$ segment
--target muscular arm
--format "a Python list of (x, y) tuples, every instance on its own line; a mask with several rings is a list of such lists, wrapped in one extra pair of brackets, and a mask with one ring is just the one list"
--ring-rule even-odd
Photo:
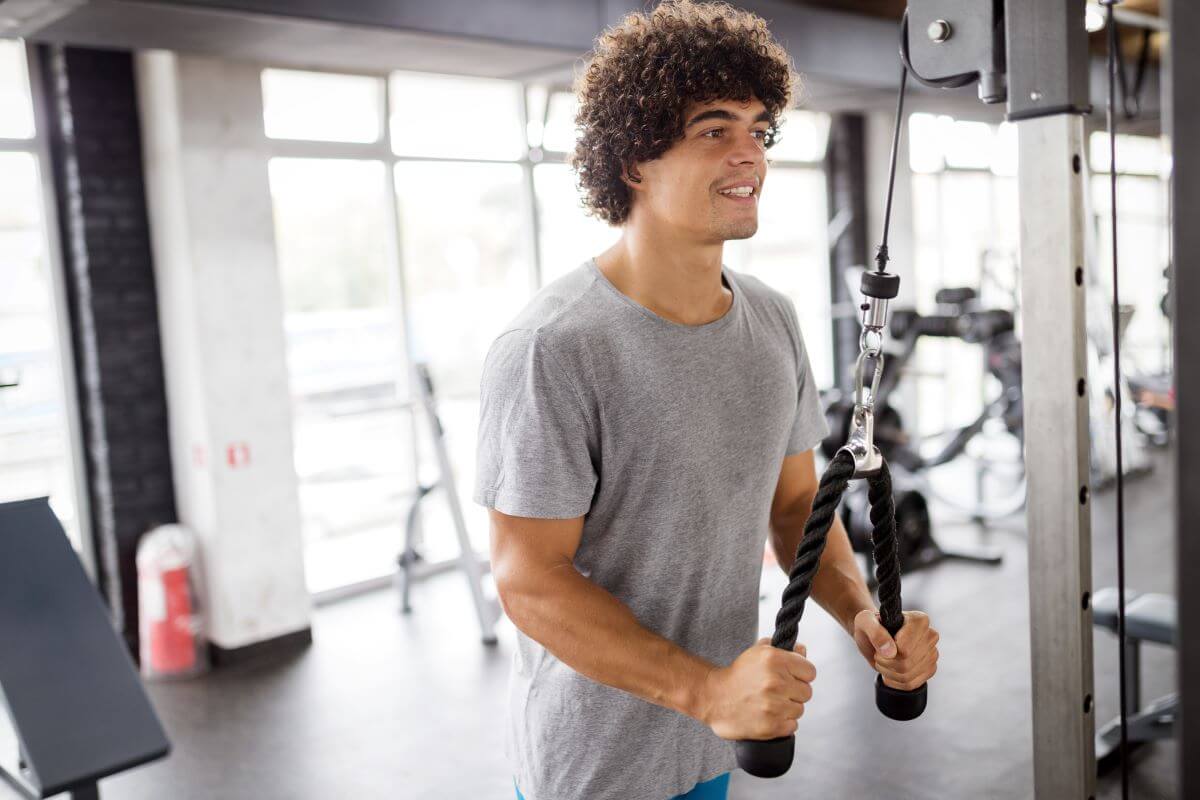
[(641, 626), (628, 607), (577, 571), (572, 562), (582, 534), (583, 519), (539, 519), (511, 516), (490, 510), (492, 569), (503, 608), (514, 624), (529, 637), (539, 642), (564, 663), (586, 677), (703, 721), (703, 685), (715, 666)]
[[(835, 515), (813, 584), (812, 598), (823, 608), (852, 636), (854, 617), (863, 609), (876, 610), (871, 595), (862, 577), (847, 534), (839, 517)], [(770, 542), (778, 562), (785, 573), (790, 571), (809, 516), (818, 487), (814, 456), (812, 450), (785, 457), (770, 513)]]

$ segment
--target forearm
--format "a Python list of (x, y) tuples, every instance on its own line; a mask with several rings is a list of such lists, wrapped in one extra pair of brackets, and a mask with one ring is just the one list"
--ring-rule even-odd
[[(811, 598), (830, 614), (849, 635), (853, 636), (853, 619), (863, 609), (875, 610), (874, 602), (864, 580), (840, 517), (835, 514), (813, 583)], [(771, 541), (777, 560), (786, 573), (790, 570), (808, 518), (806, 514), (802, 519), (798, 517), (773, 525)]]
[(564, 564), (501, 591), (501, 599), (506, 612), (516, 626), (568, 666), (588, 678), (697, 719), (703, 716), (701, 697), (706, 677), (717, 667), (643, 627), (625, 604), (578, 572), (573, 565)]
[(818, 572), (814, 580), (812, 598), (836, 620), (849, 635), (853, 636), (855, 616), (864, 609), (874, 611), (876, 607), (871, 594), (867, 587), (841, 519), (835, 515)]

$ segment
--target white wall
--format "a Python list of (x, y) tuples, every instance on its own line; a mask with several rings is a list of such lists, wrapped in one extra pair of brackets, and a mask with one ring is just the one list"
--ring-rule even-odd
[(258, 67), (155, 51), (138, 55), (137, 67), (148, 202), (160, 309), (175, 482), (180, 520), (198, 533), (202, 554), (201, 592), (208, 618), (208, 639), (222, 648), (237, 648), (303, 629), (309, 626), (310, 602), (304, 579), (303, 552), (282, 319), (282, 293), (277, 268)]

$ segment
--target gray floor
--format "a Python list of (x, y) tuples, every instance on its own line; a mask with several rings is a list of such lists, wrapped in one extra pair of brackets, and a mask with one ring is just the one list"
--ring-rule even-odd
[[(460, 577), (451, 574), (418, 588), (415, 615), (399, 617), (392, 593), (360, 597), (316, 612), (313, 648), (287, 662), (230, 669), (193, 682), (152, 686), (152, 695), (175, 744), (169, 760), (105, 781), (101, 788), (108, 799), (199, 798), (511, 798), (511, 783), (503, 752), (504, 690), (514, 634), (505, 623), (497, 649), (480, 646)], [(911, 723), (890, 723), (874, 709), (870, 671), (849, 640), (819, 609), (804, 621), (801, 636), (820, 671), (813, 700), (801, 724), (797, 761), (787, 777), (769, 782), (735, 774), (732, 798), (1032, 798), (1025, 546), (1019, 523), (987, 535), (1006, 554), (1004, 565), (994, 568), (951, 562), (904, 579), (905, 607), (926, 610), (941, 633), (941, 662), (925, 716)], [(1174, 587), (1169, 460), (1159, 452), (1154, 474), (1128, 485), (1128, 582), (1137, 589), (1170, 592)], [(1138, 755), (1132, 782), (1134, 798), (1175, 798), (1177, 751), (1175, 742), (1153, 744)], [(1094, 502), (1095, 586), (1102, 586), (1116, 579), (1112, 492), (1102, 492)], [(1102, 632), (1095, 637), (1097, 720), (1108, 720), (1116, 711), (1116, 644)], [(1175, 688), (1173, 651), (1147, 651), (1144, 668), (1147, 698)], [(977, 531), (943, 521), (940, 534), (948, 541), (975, 540)], [(1118, 777), (1101, 780), (1100, 798), (1120, 797)], [(764, 608), (764, 632), (773, 617), (777, 594), (774, 588)]]

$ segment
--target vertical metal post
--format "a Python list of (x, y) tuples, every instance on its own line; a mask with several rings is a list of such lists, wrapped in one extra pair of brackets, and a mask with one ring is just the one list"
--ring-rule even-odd
[(1019, 122), (1019, 159), (1020, 241), (1023, 335), (1023, 387), (1028, 485), (1027, 520), (1028, 526), (1034, 780), (1038, 800), (1086, 800), (1094, 796), (1096, 775), (1094, 740), (1090, 494), (1088, 485), (1089, 451), (1085, 309), (1083, 186), (1083, 125), (1077, 115), (1061, 114)]
[[(826, 182), (830, 228), (836, 228), (830, 238), (829, 269), (830, 300), (835, 310), (854, 305), (856, 299), (846, 286), (845, 273), (851, 269), (866, 267), (868, 263), (865, 144), (865, 118), (859, 114), (836, 114), (831, 122), (825, 159)], [(853, 317), (856, 313), (849, 316), (832, 316), (834, 385), (847, 392), (852, 386), (850, 365), (854, 364), (858, 354), (858, 326)]]
[(69, 791), (70, 800), (99, 800), (100, 796), (98, 785), (96, 782), (90, 782), (76, 787)]
[(497, 644), (495, 625), (501, 614), (498, 602), (485, 594), (483, 587), (484, 566), (471, 542), (463, 513), (453, 468), (445, 441), (445, 432), (438, 413), (433, 386), (427, 364), (419, 362), (414, 365), (414, 379), (420, 402), (431, 427), (431, 439), (438, 462), (439, 474), (437, 485), (443, 492), (448, 503), (460, 549), (459, 563), (467, 579), (480, 626), (482, 640), (485, 645)]
[[(529, 85), (520, 84), (520, 122), (523, 135), (525, 153), (521, 161), (522, 179), (529, 222), (528, 228), (532, 249), (531, 295), (536, 293), (542, 287), (544, 275), (541, 247), (541, 223), (534, 179), (534, 166), (543, 160), (544, 153), (540, 139), (536, 146), (531, 147), (529, 140)], [(550, 98), (548, 92), (544, 108), (549, 109)]]
[(399, 320), (403, 363), (398, 371), (397, 382), (402, 381), (398, 395), (400, 407), (409, 410), (414, 496), (414, 503), (418, 497), (421, 469), (421, 449), (419, 427), (417, 416), (417, 390), (414, 384), (414, 333), (411, 326), (412, 299), (403, 247), (404, 240), (400, 214), (399, 185), (397, 169), (398, 163), (392, 148), (392, 101), (390, 78), (385, 78), (383, 90), (383, 139), (385, 150), (385, 208), (389, 223), (385, 230), (385, 241), (393, 266), (393, 298), (396, 303)]
[(1200, 409), (1200, 317), (1191, 306), (1200, 300), (1200, 227), (1195, 223), (1200, 209), (1200, 158), (1195, 144), (1200, 136), (1200, 105), (1196, 95), (1195, 76), (1200, 73), (1200, 54), (1193, 44), (1200, 33), (1200, 4), (1186, 0), (1171, 0), (1168, 10), (1170, 15), (1169, 76), (1167, 120), (1173, 155), (1172, 202), (1174, 375), (1177, 399), (1175, 419), (1176, 465), (1175, 491), (1178, 612), (1178, 676), (1181, 710), (1178, 726), (1180, 762), (1180, 797), (1200, 797), (1200, 730), (1200, 693), (1195, 680), (1200, 674), (1200, 535)]

